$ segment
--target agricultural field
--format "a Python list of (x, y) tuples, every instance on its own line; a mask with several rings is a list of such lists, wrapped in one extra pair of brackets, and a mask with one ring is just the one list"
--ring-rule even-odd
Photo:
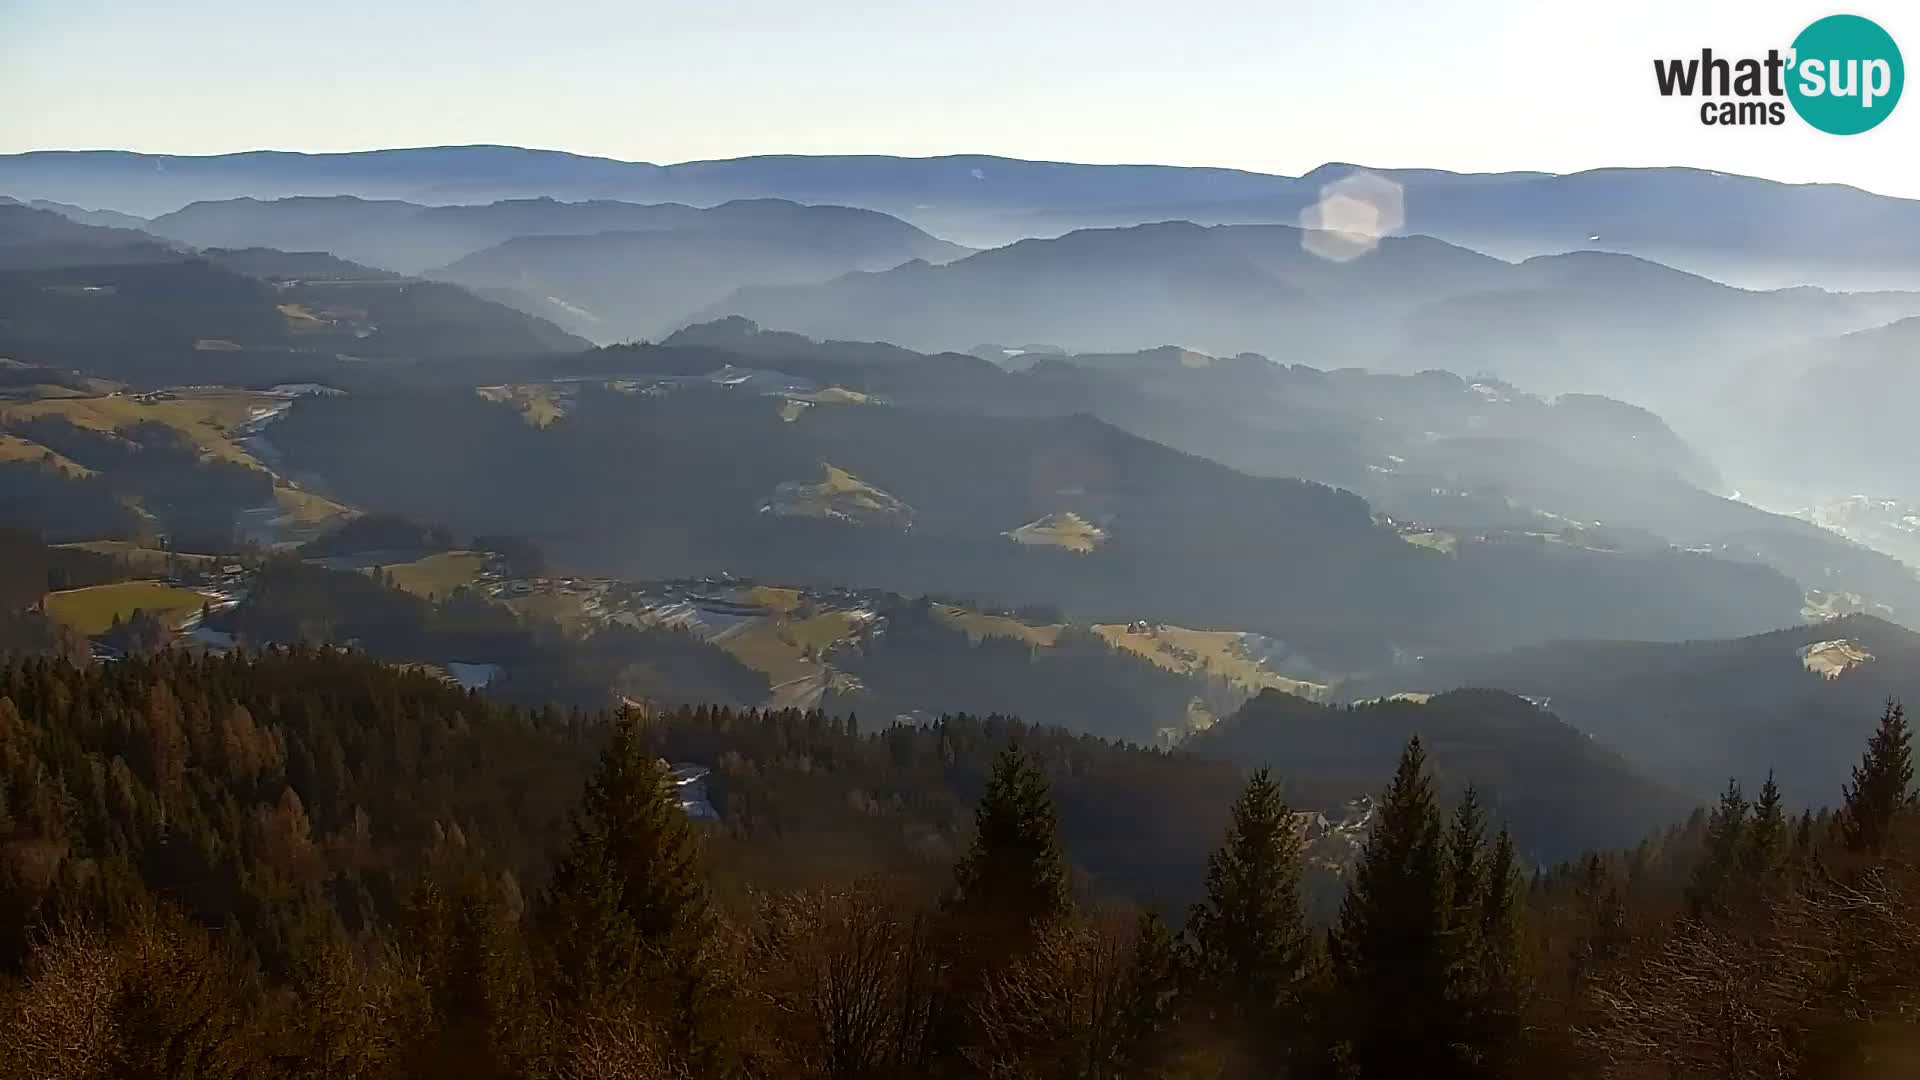
[(180, 625), (212, 597), (201, 593), (155, 581), (132, 581), (50, 593), (45, 601), (48, 617), (85, 636), (97, 635), (109, 629), (116, 616), (125, 621), (137, 610), (153, 613), (170, 625)]
[(1805, 670), (1828, 680), (1834, 680), (1877, 659), (1863, 644), (1850, 639), (1835, 639), (1811, 644), (1799, 650), (1799, 657)]
[(536, 428), (545, 428), (565, 416), (572, 409), (571, 388), (547, 384), (510, 384), (476, 388), (476, 393), (485, 400), (512, 405), (528, 424)]
[(1194, 630), (1168, 624), (1096, 624), (1091, 630), (1115, 647), (1131, 651), (1165, 669), (1185, 674), (1220, 677), (1253, 693), (1269, 687), (1316, 700), (1324, 699), (1327, 686), (1286, 676), (1270, 669), (1246, 650), (1247, 635), (1236, 631)]
[(487, 554), (475, 551), (451, 551), (436, 553), (413, 562), (387, 565), (383, 568), (400, 589), (423, 597), (444, 599), (458, 588), (474, 584), (487, 564)]
[(1107, 540), (1107, 533), (1075, 512), (1063, 512), (1049, 515), (1004, 534), (1019, 543), (1040, 546), (1052, 546), (1079, 553), (1091, 552)]
[(866, 525), (886, 525), (903, 528), (912, 525), (913, 509), (897, 497), (863, 481), (845, 469), (823, 462), (820, 467), (820, 479), (815, 482), (783, 482), (762, 506), (763, 511), (784, 515), (833, 519)]
[(1459, 537), (1454, 533), (1437, 530), (1405, 532), (1399, 534), (1402, 540), (1412, 545), (1431, 549), (1450, 555), (1456, 553), (1459, 543)]
[(820, 658), (837, 642), (852, 636), (867, 617), (860, 611), (827, 611), (804, 619), (791, 619), (775, 616), (746, 623), (715, 638), (713, 642), (730, 653), (743, 664), (762, 672), (776, 685), (816, 676), (826, 669)]
[(95, 396), (50, 396), (27, 400), (0, 400), (0, 423), (53, 415), (81, 428), (110, 433), (146, 422), (158, 422), (181, 432), (211, 459), (258, 467), (259, 462), (235, 441), (241, 427), (285, 402), (270, 394), (226, 388), (188, 388), (152, 395), (117, 393)]
[(280, 482), (274, 487), (274, 500), (281, 513), (274, 522), (281, 527), (298, 532), (317, 532), (359, 514), (355, 510), (315, 493)]
[(85, 477), (93, 475), (93, 471), (38, 443), (12, 434), (0, 433), (0, 463), (15, 462), (48, 463), (74, 477)]
[(118, 559), (136, 573), (164, 573), (175, 563), (202, 565), (217, 561), (219, 557), (214, 555), (166, 551), (127, 541), (102, 540), (57, 545), (64, 548), (85, 551)]
[(772, 613), (782, 615), (790, 613), (801, 604), (803, 593), (797, 589), (755, 585), (749, 591), (749, 600)]
[(1021, 639), (1036, 647), (1052, 647), (1064, 629), (1064, 624), (1030, 625), (1009, 616), (982, 613), (951, 605), (935, 604), (932, 609), (936, 619), (962, 630), (975, 642), (985, 637), (1005, 637)]
[(505, 601), (508, 607), (524, 617), (552, 621), (572, 631), (585, 631), (590, 621), (580, 596), (567, 593), (542, 591), (514, 597)]

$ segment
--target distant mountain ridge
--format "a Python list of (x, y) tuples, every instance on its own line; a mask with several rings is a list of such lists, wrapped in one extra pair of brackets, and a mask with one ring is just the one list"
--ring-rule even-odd
[(927, 350), (968, 348), (982, 341), (1046, 342), (1076, 352), (1115, 352), (1175, 343), (1218, 356), (1250, 351), (1325, 368), (1355, 366), (1401, 372), (1435, 367), (1494, 374), (1544, 392), (1585, 391), (1627, 397), (1688, 421), (1750, 352), (1877, 325), (1920, 312), (1920, 293), (1849, 294), (1802, 288), (1765, 292), (1739, 289), (1629, 255), (1582, 250), (1510, 263), (1427, 237), (1386, 237), (1372, 250), (1342, 261), (1316, 251), (1319, 233), (1283, 225), (1218, 225), (1160, 222), (1021, 241), (938, 266), (914, 262), (880, 273), (854, 273), (820, 285), (745, 288), (698, 316), (738, 315), (819, 338), (880, 339)]
[(1920, 286), (1920, 252), (1904, 239), (1920, 233), (1920, 203), (1833, 184), (1798, 185), (1690, 168), (1604, 168), (1566, 175), (1532, 172), (1474, 174), (1329, 163), (1297, 177), (1206, 167), (1077, 164), (961, 154), (934, 157), (769, 155), (664, 165), (503, 146), (459, 146), (321, 154), (261, 151), (201, 157), (109, 151), (40, 151), (0, 157), (0, 192), (152, 216), (202, 200), (340, 194), (447, 204), (542, 196), (711, 205), (736, 199), (778, 198), (852, 206), (891, 213), (944, 236), (982, 247), (1097, 225), (1117, 226), (1178, 218), (1204, 224), (1295, 223), (1327, 186), (1358, 170), (1390, 180), (1403, 193), (1404, 217), (1396, 231), (1431, 235), (1514, 259), (1591, 247), (1641, 255), (1725, 280), (1770, 287), (1811, 281), (1844, 288)]
[(911, 260), (946, 262), (972, 252), (877, 211), (767, 199), (735, 200), (705, 209), (678, 203), (641, 204), (606, 200), (563, 202), (549, 198), (517, 199), (477, 205), (430, 206), (401, 201), (329, 196), (258, 200), (250, 198), (195, 203), (149, 222), (150, 231), (194, 246), (320, 250), (373, 267), (453, 281), (602, 343), (662, 336), (681, 325), (688, 315), (747, 285), (821, 283), (849, 271), (887, 269)]
[(843, 244), (876, 231), (890, 235), (911, 257), (946, 260), (969, 252), (880, 213), (838, 206), (808, 205), (784, 199), (735, 200), (705, 208), (674, 202), (646, 204), (608, 200), (565, 201), (547, 197), (510, 199), (471, 205), (439, 205), (331, 194), (262, 200), (249, 197), (197, 202), (151, 220), (148, 231), (196, 246), (261, 246), (292, 250), (326, 250), (343, 257), (403, 273), (422, 273), (507, 242), (526, 237), (581, 237), (604, 233), (728, 227), (808, 235), (822, 241)]

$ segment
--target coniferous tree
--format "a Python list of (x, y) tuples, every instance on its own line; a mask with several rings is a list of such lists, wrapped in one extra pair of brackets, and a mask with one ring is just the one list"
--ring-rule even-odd
[(1131, 971), (1122, 1008), (1120, 1041), (1137, 1074), (1145, 1075), (1170, 1056), (1167, 1035), (1175, 1025), (1181, 974), (1181, 959), (1175, 935), (1158, 915), (1150, 912), (1139, 916), (1131, 952)]
[(1476, 920), (1470, 978), (1463, 996), (1467, 1036), (1464, 1056), (1473, 1076), (1505, 1076), (1520, 1041), (1528, 987), (1520, 936), (1522, 890), (1517, 853), (1510, 831), (1503, 826), (1497, 837), (1485, 871), (1478, 910), (1467, 915)]
[(1815, 844), (1815, 817), (1812, 809), (1805, 809), (1797, 821), (1791, 847), (1791, 858), (1796, 866), (1802, 864), (1811, 857)]
[(1857, 852), (1878, 852), (1889, 837), (1894, 814), (1912, 805), (1914, 772), (1911, 757), (1910, 733), (1901, 704), (1889, 701), (1860, 765), (1853, 769), (1851, 784), (1847, 785), (1841, 819), (1841, 837), (1847, 849)]
[(543, 1014), (535, 996), (531, 966), (519, 928), (495, 887), (476, 874), (466, 877), (454, 891), (429, 882), (416, 891), (406, 911), (407, 953), (422, 975), (431, 1014), (431, 1037), (418, 1042), (408, 1064), (415, 1073), (456, 1075), (482, 1080), (522, 1076), (539, 1052)]
[(1455, 921), (1462, 929), (1469, 930), (1476, 926), (1486, 882), (1485, 847), (1485, 815), (1479, 804), (1476, 788), (1469, 783), (1451, 817), (1447, 840), (1448, 868), (1451, 891), (1451, 903)]
[(951, 908), (976, 925), (1002, 925), (1027, 935), (1068, 914), (1071, 906), (1065, 866), (1057, 841), (1056, 813), (1050, 787), (1036, 759), (1011, 747), (997, 757), (991, 777), (976, 810), (974, 838), (968, 851), (956, 868)]
[(1591, 852), (1582, 867), (1575, 889), (1575, 898), (1582, 927), (1571, 946), (1569, 980), (1571, 990), (1578, 991), (1595, 971), (1605, 968), (1617, 960), (1624, 946), (1625, 932), (1625, 907), (1619, 890), (1600, 855)]
[(1205, 901), (1193, 907), (1187, 923), (1193, 942), (1194, 988), (1202, 1008), (1246, 1050), (1250, 1073), (1267, 1077), (1281, 1071), (1298, 1041), (1302, 991), (1309, 961), (1309, 945), (1300, 894), (1300, 836), (1278, 787), (1265, 767), (1255, 773), (1233, 806), (1225, 845), (1209, 856)]
[(643, 991), (676, 993), (675, 973), (689, 969), (681, 960), (700, 949), (712, 919), (695, 837), (672, 792), (666, 770), (643, 746), (635, 715), (625, 712), (612, 724), (606, 749), (573, 818), (573, 835), (558, 859), (539, 911), (549, 953), (550, 976), (563, 1016), (573, 1022), (594, 1011), (630, 1002)]
[(1787, 852), (1789, 829), (1781, 803), (1781, 794), (1771, 770), (1752, 808), (1752, 816), (1742, 838), (1738, 866), (1740, 900), (1749, 904), (1757, 902), (1772, 887)]
[(1455, 1074), (1455, 1047), (1461, 1035), (1453, 1015), (1451, 987), (1456, 968), (1449, 936), (1450, 893), (1440, 814), (1421, 742), (1416, 736), (1407, 746), (1378, 808), (1378, 815), (1355, 870), (1328, 946), (1332, 981), (1327, 1050), (1340, 1067), (1359, 1080), (1383, 1080)]
[(1748, 823), (1749, 806), (1737, 780), (1730, 779), (1727, 788), (1709, 817), (1706, 829), (1705, 848), (1695, 868), (1686, 893), (1689, 908), (1695, 916), (1726, 915), (1737, 881)]
[(946, 900), (948, 948), (951, 959), (946, 991), (934, 1006), (929, 1041), (937, 1057), (965, 1056), (968, 1044), (976, 1041), (975, 1020), (990, 1011), (997, 980), (1030, 974), (1046, 966), (1024, 962), (1039, 945), (1072, 936), (1055, 933), (1072, 913), (1066, 871), (1057, 840), (1056, 814), (1050, 788), (1037, 760), (1012, 745), (996, 756), (989, 782), (975, 810), (975, 834), (968, 851), (956, 867), (954, 885)]

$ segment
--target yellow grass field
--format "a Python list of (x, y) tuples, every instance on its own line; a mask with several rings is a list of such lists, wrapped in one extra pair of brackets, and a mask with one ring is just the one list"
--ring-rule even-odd
[(763, 586), (754, 586), (749, 593), (751, 602), (773, 613), (783, 615), (793, 611), (799, 604), (802, 595), (798, 589)]
[(819, 670), (820, 665), (805, 658), (796, 644), (782, 637), (781, 627), (769, 620), (747, 625), (715, 641), (742, 664), (765, 674), (771, 684), (776, 685), (812, 675)]
[(1459, 538), (1456, 534), (1437, 530), (1432, 531), (1400, 533), (1401, 540), (1413, 545), (1430, 548), (1448, 554), (1454, 554), (1458, 549)]
[(1049, 515), (1005, 534), (1017, 542), (1030, 545), (1058, 547), (1079, 553), (1091, 552), (1107, 539), (1107, 533), (1076, 513), (1064, 512)]
[(529, 618), (542, 619), (557, 623), (566, 628), (577, 631), (585, 627), (587, 618), (581, 599), (573, 595), (557, 592), (537, 592), (525, 596), (517, 597), (507, 601), (507, 606), (517, 613)]
[(936, 619), (962, 630), (976, 642), (985, 636), (1018, 638), (1038, 647), (1053, 647), (1065, 624), (1029, 625), (1007, 616), (986, 614), (951, 605), (937, 604), (932, 607)]
[(459, 587), (473, 584), (486, 564), (485, 553), (472, 551), (450, 551), (435, 554), (410, 563), (392, 564), (384, 567), (399, 588), (419, 596), (444, 599)]
[(1189, 674), (1200, 673), (1221, 677), (1252, 691), (1269, 688), (1317, 699), (1325, 694), (1326, 686), (1284, 676), (1265, 668), (1244, 651), (1241, 632), (1198, 630), (1166, 625), (1151, 626), (1146, 632), (1133, 632), (1126, 624), (1100, 624), (1091, 629), (1115, 647), (1131, 651), (1168, 670)]
[(358, 516), (359, 512), (319, 495), (282, 482), (275, 485), (274, 498), (282, 513), (279, 520), (284, 525), (306, 529), (320, 529), (347, 518)]
[(152, 612), (170, 624), (176, 625), (198, 610), (208, 598), (200, 593), (154, 581), (136, 581), (110, 584), (52, 593), (46, 599), (48, 616), (87, 637), (109, 630), (116, 615), (125, 620), (136, 610)]
[(819, 482), (782, 484), (775, 502), (779, 512), (809, 517), (840, 517), (863, 523), (885, 522), (896, 525), (908, 524), (912, 521), (913, 510), (895, 496), (867, 483), (843, 468), (822, 462)]
[(536, 428), (545, 428), (567, 414), (569, 404), (564, 392), (549, 384), (511, 384), (476, 388), (476, 392), (485, 400), (512, 405), (520, 412), (527, 423)]
[(112, 432), (150, 421), (164, 424), (183, 433), (210, 458), (254, 466), (259, 463), (229, 438), (234, 430), (263, 411), (280, 403), (279, 399), (261, 393), (221, 388), (173, 390), (169, 399), (145, 402), (126, 394), (80, 397), (46, 397), (28, 401), (0, 400), (0, 420), (25, 420), (41, 416), (57, 416), (76, 426), (102, 432)]
[(0, 462), (46, 462), (70, 474), (81, 477), (92, 476), (93, 471), (40, 444), (12, 434), (0, 433)]
[(826, 652), (833, 643), (850, 635), (860, 622), (852, 612), (829, 611), (805, 619), (791, 620), (775, 617), (748, 624), (714, 641), (744, 665), (764, 673), (774, 685), (817, 674), (823, 666), (817, 659), (809, 659), (807, 653), (810, 648), (816, 658)]
[(872, 400), (870, 395), (835, 385), (828, 387), (813, 395), (814, 400), (821, 403), (848, 404), (869, 404)]
[(198, 564), (216, 561), (217, 555), (173, 552), (147, 547), (128, 541), (87, 541), (57, 545), (64, 548), (86, 551), (119, 559), (138, 572), (147, 573), (160, 573), (166, 570), (170, 561)]

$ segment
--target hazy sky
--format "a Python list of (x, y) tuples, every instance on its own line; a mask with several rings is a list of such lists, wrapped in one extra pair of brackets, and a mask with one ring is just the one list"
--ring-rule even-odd
[(1827, 137), (1794, 120), (1783, 128), (1703, 128), (1694, 103), (1657, 97), (1650, 60), (1712, 48), (1738, 57), (1784, 47), (1812, 19), (1844, 9), (1876, 19), (1920, 61), (1920, 3), (1877, 0), (1850, 9), (1760, 0), (1487, 0), (1471, 4), (1422, 0), (1159, 0), (700, 0), (305, 0), (0, 0), (0, 152), (50, 148), (120, 148), (183, 154), (255, 149), (337, 150), (410, 145), (508, 143), (659, 162), (765, 153), (987, 153), (1077, 161), (1215, 164), (1294, 174), (1326, 161), (1471, 170), (1684, 164), (1800, 181), (1834, 181), (1920, 198), (1920, 100), (1906, 101), (1872, 133)]

